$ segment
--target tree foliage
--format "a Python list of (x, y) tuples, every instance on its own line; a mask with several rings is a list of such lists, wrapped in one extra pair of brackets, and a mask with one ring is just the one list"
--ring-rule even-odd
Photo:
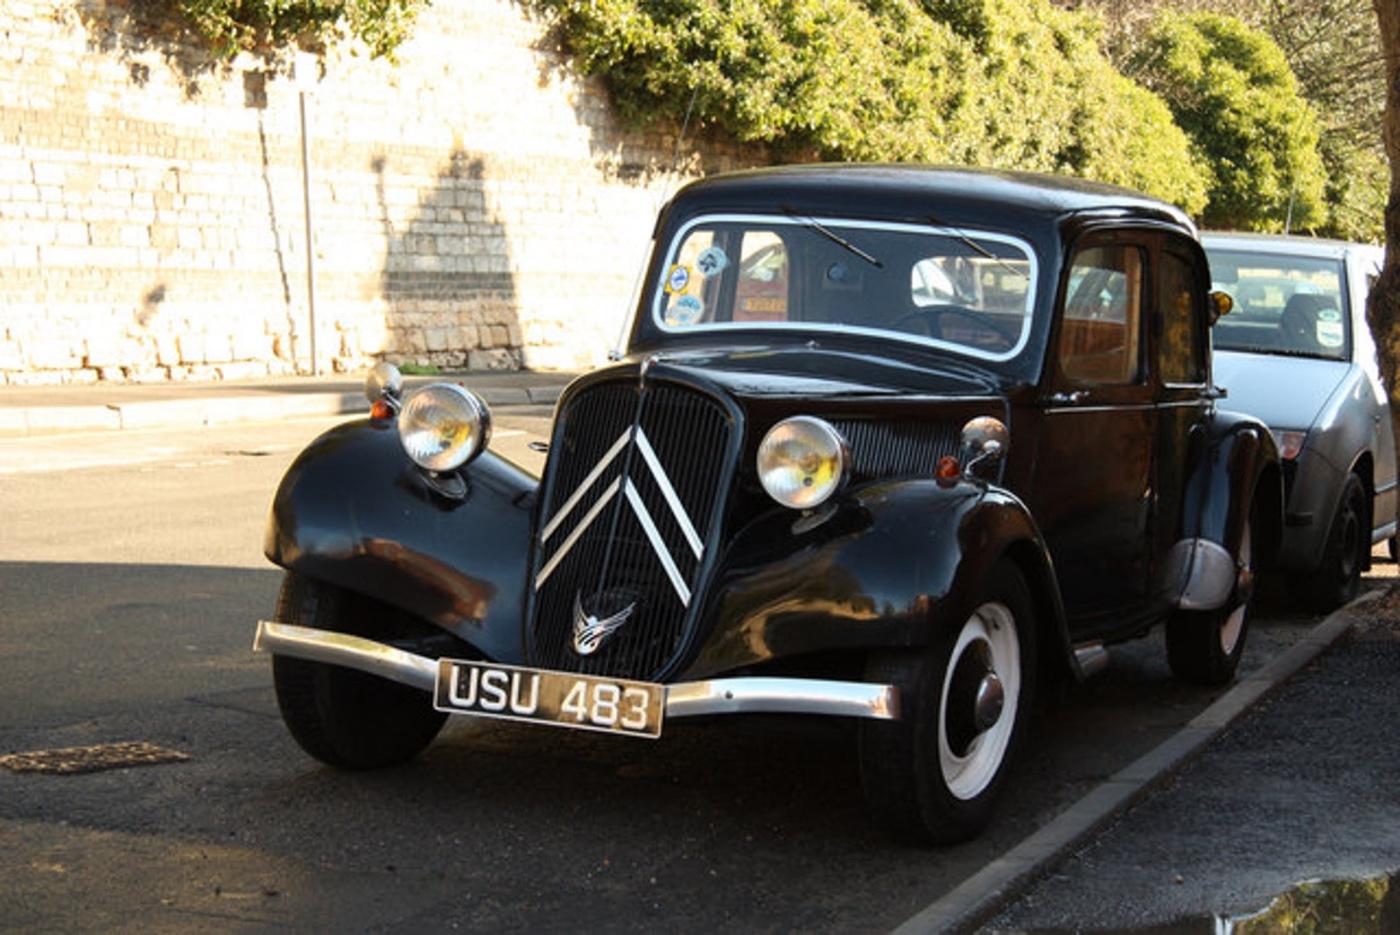
[(1071, 173), (1144, 190), (1195, 211), (1203, 207), (1207, 177), (1163, 101), (1118, 73), (1099, 50), (1099, 18), (1058, 8), (1044, 0), (690, 0), (534, 0), (556, 17), (566, 42), (586, 71), (604, 76), (624, 114), (638, 119), (695, 117), (743, 140), (761, 141), (789, 155), (845, 160), (945, 162)]
[(1298, 82), (1300, 94), (1313, 106), (1319, 125), (1319, 152), (1326, 175), (1327, 219), (1311, 228), (1317, 234), (1351, 240), (1380, 242), (1386, 193), (1385, 157), (1379, 130), (1385, 93), (1380, 39), (1373, 9), (1357, 0), (1133, 0), (1067, 0), (1097, 10), (1106, 20), (1106, 50), (1119, 69), (1135, 77), (1142, 53), (1162, 19), (1201, 12), (1229, 14), (1268, 34), (1279, 46)]
[(1188, 134), (1213, 175), (1204, 220), (1208, 226), (1281, 231), (1290, 218), (1294, 228), (1317, 227), (1327, 219), (1326, 176), (1318, 148), (1319, 132), (1317, 114), (1301, 94), (1283, 52), (1270, 37), (1232, 17), (1206, 13), (1162, 16), (1137, 54), (1135, 65), (1143, 81), (1166, 99), (1178, 123)]
[(1375, 14), (1366, 4), (1351, 0), (1253, 0), (1263, 6), (1260, 24), (1281, 46), (1298, 80), (1303, 95), (1313, 104), (1321, 119), (1320, 153), (1329, 179), (1326, 196), (1330, 215), (1318, 233), (1345, 239), (1379, 242), (1383, 236), (1383, 213), (1389, 184), (1380, 130), (1385, 98), (1384, 68)]
[(231, 57), (243, 50), (276, 48), (290, 44), (323, 45), (348, 35), (363, 41), (375, 56), (392, 57), (394, 51), (407, 37), (417, 14), (430, 0), (175, 0), (179, 10), (222, 56)]

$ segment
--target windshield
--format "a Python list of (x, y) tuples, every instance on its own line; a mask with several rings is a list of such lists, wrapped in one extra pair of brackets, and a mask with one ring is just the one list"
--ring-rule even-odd
[(1213, 345), (1217, 349), (1346, 360), (1350, 343), (1349, 312), (1344, 294), (1342, 261), (1338, 259), (1279, 255), (1207, 248), (1213, 288), (1230, 294), (1234, 308), (1213, 327)]
[(680, 230), (671, 244), (652, 312), (661, 329), (674, 333), (741, 328), (828, 330), (874, 334), (938, 346), (990, 361), (1008, 360), (1024, 347), (1030, 328), (1036, 267), (1033, 251), (1026, 243), (1004, 235), (939, 227), (832, 219), (827, 217), (726, 215), (696, 218)]

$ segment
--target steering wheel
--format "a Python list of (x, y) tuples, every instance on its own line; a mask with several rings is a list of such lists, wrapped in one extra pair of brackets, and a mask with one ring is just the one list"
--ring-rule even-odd
[(941, 336), (941, 328), (939, 321), (945, 314), (964, 318), (995, 334), (1004, 341), (1007, 348), (1014, 346), (1018, 336), (1009, 331), (1003, 324), (988, 314), (958, 305), (935, 305), (915, 309), (901, 315), (892, 322), (890, 328), (900, 330), (910, 330), (904, 325), (916, 321), (922, 324), (924, 333), (931, 337)]

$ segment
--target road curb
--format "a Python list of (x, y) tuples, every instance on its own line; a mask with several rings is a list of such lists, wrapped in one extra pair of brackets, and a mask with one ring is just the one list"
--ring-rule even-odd
[(1055, 863), (1185, 765), (1232, 722), (1317, 657), (1355, 625), (1354, 610), (1387, 593), (1382, 589), (1366, 593), (1328, 616), (1299, 641), (1234, 686), (1165, 741), (1107, 779), (1038, 830), (893, 930), (898, 935), (913, 935), (917, 933), (970, 931), (985, 923)]
[[(80, 406), (41, 406), (0, 408), (0, 437), (20, 437), (97, 430), (109, 430), (194, 427), (250, 421), (269, 421), (285, 418), (344, 415), (367, 411), (368, 405), (362, 392), (326, 392), (316, 393), (251, 394)], [(563, 390), (563, 385), (530, 387), (516, 386), (485, 387), (474, 390), (489, 406), (551, 405)]]

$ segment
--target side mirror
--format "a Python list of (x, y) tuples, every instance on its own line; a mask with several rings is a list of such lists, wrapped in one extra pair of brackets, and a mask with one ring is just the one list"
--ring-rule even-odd
[(1213, 326), (1222, 317), (1230, 312), (1233, 307), (1233, 299), (1228, 293), (1221, 291), (1212, 291), (1210, 295), (1209, 324)]

